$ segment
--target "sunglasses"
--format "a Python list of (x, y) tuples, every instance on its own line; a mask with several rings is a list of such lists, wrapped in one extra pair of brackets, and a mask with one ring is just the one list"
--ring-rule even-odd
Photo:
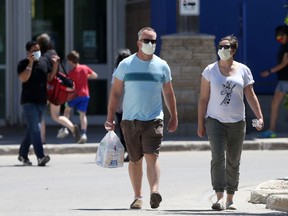
[(147, 44), (150, 42), (152, 43), (150, 44), (156, 44), (156, 40), (146, 39), (142, 39), (139, 41), (143, 41), (146, 45)]
[(224, 48), (225, 49), (230, 49), (231, 47), (231, 45), (218, 45), (217, 48), (220, 49)]

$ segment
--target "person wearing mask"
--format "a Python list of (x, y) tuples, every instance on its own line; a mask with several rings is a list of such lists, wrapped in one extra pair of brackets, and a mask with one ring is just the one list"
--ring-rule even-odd
[[(244, 95), (256, 117), (253, 121), (253, 125), (258, 130), (262, 130), (264, 123), (261, 108), (253, 89), (254, 80), (250, 69), (245, 65), (234, 60), (234, 56), (238, 48), (238, 41), (235, 36), (231, 35), (221, 39), (217, 47), (220, 60), (207, 66), (202, 74), (200, 95), (198, 106), (198, 137), (204, 137), (206, 132), (210, 143), (212, 156), (211, 165), (211, 180), (213, 189), (217, 197), (217, 201), (212, 205), (212, 209), (217, 210), (225, 210), (223, 209), (237, 210), (233, 200), (234, 194), (238, 189), (239, 177), (239, 169), (243, 143), (246, 131), (245, 112)], [(224, 204), (224, 193), (225, 189), (227, 193), (226, 204)]]
[(277, 75), (278, 82), (275, 90), (271, 104), (271, 108), (270, 121), (269, 129), (261, 133), (261, 138), (274, 138), (277, 136), (276, 131), (276, 124), (278, 116), (279, 111), (279, 107), (284, 97), (284, 96), (288, 94), (288, 25), (280, 25), (275, 30), (276, 39), (280, 44), (279, 50), (277, 56), (277, 65), (267, 70), (261, 72), (260, 75), (263, 77), (267, 77), (273, 74)]
[(164, 115), (162, 105), (162, 94), (163, 92), (164, 101), (168, 109), (170, 116), (167, 127), (169, 132), (174, 132), (178, 126), (178, 119), (177, 114), (176, 101), (173, 88), (170, 68), (166, 62), (154, 54), (157, 35), (154, 29), (148, 27), (144, 27), (138, 33), (138, 39), (137, 43), (138, 49), (137, 53), (130, 56), (121, 61), (113, 75), (114, 79), (109, 98), (107, 119), (104, 125), (106, 130), (114, 130), (115, 127), (114, 122), (115, 112), (123, 94), (123, 115), (121, 125), (125, 140), (129, 157), (129, 174), (134, 193), (134, 199), (130, 206), (131, 209), (142, 209), (142, 196), (143, 158), (145, 158), (147, 169), (147, 175), (150, 188), (150, 205), (153, 209), (158, 208), (162, 200), (159, 190), (160, 169), (158, 160), (163, 134), (163, 121)]
[(50, 159), (50, 155), (45, 155), (41, 139), (40, 126), (44, 108), (45, 108), (47, 101), (47, 93), (46, 86), (47, 80), (52, 80), (56, 73), (58, 69), (59, 57), (56, 55), (51, 55), (51, 60), (52, 66), (49, 71), (48, 63), (46, 58), (41, 57), (40, 47), (38, 43), (34, 41), (30, 41), (26, 43), (27, 58), (21, 60), (18, 64), (18, 77), (22, 83), (21, 102), (22, 107), (23, 111), (23, 116), (26, 126), (27, 126), (25, 134), (20, 146), (18, 160), (22, 162), (23, 164), (29, 166), (33, 163), (28, 159), (29, 149), (32, 142), (34, 150), (38, 162), (38, 166), (44, 166), (48, 163)]

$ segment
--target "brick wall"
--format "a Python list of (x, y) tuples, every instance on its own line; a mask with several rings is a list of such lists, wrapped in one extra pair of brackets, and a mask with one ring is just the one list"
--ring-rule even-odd
[[(196, 133), (197, 121), (197, 110), (200, 87), (201, 74), (207, 65), (217, 60), (217, 59), (214, 41), (215, 37), (211, 35), (193, 34), (183, 33), (185, 34), (177, 34), (162, 36), (162, 44), (160, 56), (168, 63), (171, 69), (173, 81), (172, 81), (176, 97), (179, 122), (179, 127), (175, 135), (188, 136), (193, 134), (191, 133)], [(165, 108), (165, 124), (168, 121), (169, 115)]]

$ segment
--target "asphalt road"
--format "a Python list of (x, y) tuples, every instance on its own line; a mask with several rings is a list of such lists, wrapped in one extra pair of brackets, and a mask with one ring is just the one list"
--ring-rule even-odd
[[(143, 210), (129, 210), (129, 206), (133, 199), (133, 194), (127, 171), (127, 163), (123, 168), (111, 169), (106, 169), (99, 167), (95, 164), (95, 154), (79, 154), (51, 155), (51, 160), (45, 168), (36, 166), (28, 167), (22, 167), (15, 156), (0, 156), (0, 216), (96, 216), (108, 216), (135, 215), (139, 216), (162, 215), (184, 216), (189, 215), (287, 215), (283, 213), (265, 209), (265, 205), (256, 205), (249, 203), (250, 193), (259, 183), (281, 177), (288, 176), (287, 168), (288, 156), (288, 151), (244, 151), (242, 157), (239, 191), (235, 194), (235, 203), (238, 207), (238, 211), (228, 211), (216, 212), (211, 210), (211, 205), (216, 200), (210, 185), (210, 151), (189, 151), (185, 152), (162, 152), (160, 156), (161, 173), (160, 190), (163, 200), (158, 210), (151, 210), (149, 204), (149, 190), (145, 172), (144, 171), (143, 189)], [(35, 165), (36, 161), (34, 154), (30, 158)]]

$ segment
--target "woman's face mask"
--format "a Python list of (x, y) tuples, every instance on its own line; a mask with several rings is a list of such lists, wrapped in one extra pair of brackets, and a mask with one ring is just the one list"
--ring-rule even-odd
[(232, 57), (231, 52), (231, 46), (229, 45), (218, 45), (218, 53), (217, 53), (221, 60), (227, 60), (231, 58)]

